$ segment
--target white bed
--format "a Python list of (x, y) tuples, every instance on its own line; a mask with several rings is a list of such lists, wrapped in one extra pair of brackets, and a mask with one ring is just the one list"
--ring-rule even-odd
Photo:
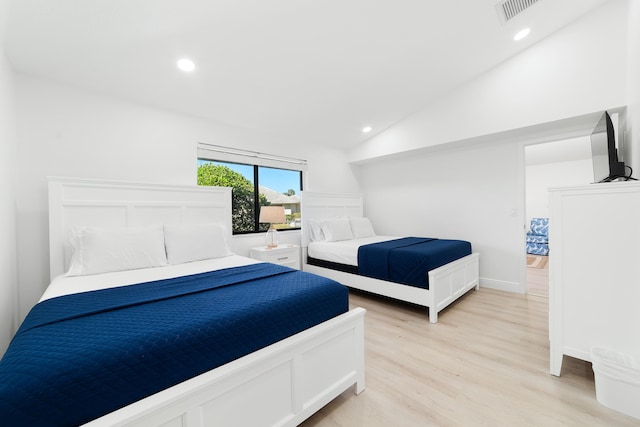
[[(310, 222), (316, 220), (324, 220), (332, 218), (363, 217), (363, 199), (361, 195), (351, 194), (319, 193), (303, 191), (301, 195), (302, 211), (302, 233), (303, 269), (338, 281), (350, 287), (420, 305), (429, 308), (429, 319), (431, 323), (437, 323), (439, 312), (473, 288), (479, 289), (479, 253), (474, 253), (428, 272), (429, 289), (425, 289), (394, 283), (328, 268), (307, 264), (308, 257), (314, 250), (323, 249), (322, 243), (312, 242)], [(357, 266), (357, 248), (362, 244), (372, 243), (393, 238), (388, 236), (376, 236), (367, 238), (351, 240), (344, 242), (333, 242), (324, 248), (323, 259), (348, 265)], [(338, 243), (337, 247), (332, 243)]]
[[(341, 393), (355, 385), (355, 392), (360, 393), (364, 388), (364, 309), (357, 308), (260, 350), (172, 387), (90, 422), (90, 426), (138, 425), (142, 426), (283, 425), (297, 425)], [(218, 259), (172, 266), (96, 275), (88, 282), (85, 277), (60, 277), (68, 268), (71, 252), (68, 241), (69, 230), (75, 225), (111, 227), (129, 227), (152, 223), (188, 223), (219, 222), (231, 229), (231, 197), (230, 188), (160, 185), (60, 178), (49, 178), (50, 268), (52, 283), (43, 296), (42, 300), (80, 290), (79, 283), (87, 290), (160, 279), (214, 269), (253, 263), (250, 259), (234, 255)]]

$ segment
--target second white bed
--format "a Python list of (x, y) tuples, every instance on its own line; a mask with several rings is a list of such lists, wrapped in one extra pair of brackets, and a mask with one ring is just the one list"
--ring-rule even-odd
[(302, 221), (303, 270), (333, 279), (352, 288), (361, 290), (424, 306), (429, 309), (429, 321), (437, 324), (439, 312), (470, 290), (479, 287), (479, 253), (473, 253), (428, 272), (429, 290), (382, 280), (325, 267), (308, 264), (308, 257), (357, 267), (357, 250), (360, 245), (394, 239), (388, 236), (375, 236), (357, 239), (349, 239), (336, 242), (311, 241), (312, 222), (326, 220), (332, 218), (363, 218), (363, 195), (353, 194), (319, 193), (303, 191), (301, 195), (302, 209), (304, 213)]

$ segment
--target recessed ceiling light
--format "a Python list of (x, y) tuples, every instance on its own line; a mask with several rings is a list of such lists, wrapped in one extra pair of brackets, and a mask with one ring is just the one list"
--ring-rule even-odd
[(530, 29), (528, 28), (524, 28), (516, 34), (514, 34), (516, 35), (512, 38), (516, 41), (520, 40), (524, 38), (530, 33)]
[(362, 131), (363, 133), (367, 133), (371, 131), (373, 129), (371, 128), (373, 127), (367, 126), (363, 128)]
[(177, 64), (178, 68), (182, 70), (182, 71), (189, 72), (193, 71), (195, 69), (195, 65), (193, 61), (192, 61), (188, 59), (184, 58), (179, 60), (178, 59)]

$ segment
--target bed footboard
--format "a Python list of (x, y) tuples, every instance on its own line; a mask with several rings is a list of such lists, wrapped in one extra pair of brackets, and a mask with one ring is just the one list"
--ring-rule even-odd
[(91, 422), (85, 426), (155, 426), (159, 425), (192, 427), (242, 425), (297, 425), (354, 384), (357, 395), (364, 390), (364, 309), (357, 308), (277, 343), (142, 400)]
[(429, 272), (429, 281), (432, 299), (429, 312), (430, 323), (437, 323), (437, 317), (439, 312), (468, 291), (473, 288), (479, 289), (479, 253), (472, 253), (472, 254), (447, 264)]
[(479, 289), (479, 253), (473, 253), (429, 272), (429, 289), (426, 289), (384, 281), (381, 280), (307, 264), (307, 258), (306, 247), (303, 251), (303, 270), (333, 279), (349, 287), (424, 306), (429, 308), (429, 322), (437, 323), (438, 313), (464, 294), (473, 288)]

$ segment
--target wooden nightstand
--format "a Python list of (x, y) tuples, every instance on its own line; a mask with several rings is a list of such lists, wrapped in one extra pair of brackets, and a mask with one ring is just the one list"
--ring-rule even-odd
[(250, 257), (256, 260), (264, 261), (299, 269), (301, 268), (301, 257), (300, 246), (284, 244), (273, 248), (268, 248), (264, 246), (255, 247), (250, 249)]

